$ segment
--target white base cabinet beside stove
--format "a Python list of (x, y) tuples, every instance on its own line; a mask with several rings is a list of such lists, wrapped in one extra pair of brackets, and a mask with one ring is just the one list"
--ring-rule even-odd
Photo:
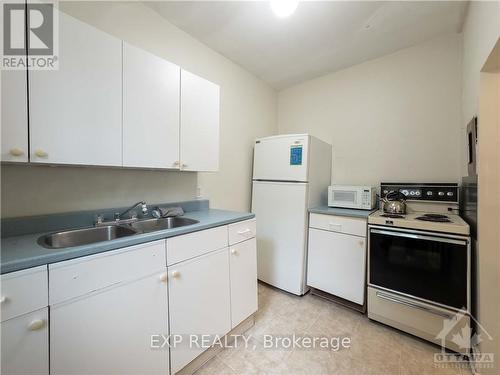
[(366, 246), (366, 231), (367, 223), (366, 219), (317, 214), (311, 213), (310, 216), (308, 254), (307, 285), (314, 288), (362, 306), (365, 300)]

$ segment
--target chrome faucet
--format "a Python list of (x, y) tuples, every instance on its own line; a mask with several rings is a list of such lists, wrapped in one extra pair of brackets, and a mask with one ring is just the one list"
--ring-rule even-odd
[(95, 226), (112, 225), (126, 224), (134, 222), (138, 220), (137, 216), (134, 212), (128, 219), (122, 219), (122, 217), (140, 205), (143, 216), (148, 215), (148, 209), (145, 201), (141, 201), (136, 203), (121, 213), (118, 212), (114, 214), (114, 221), (105, 221), (102, 214), (97, 215), (95, 223)]
[[(134, 209), (140, 205), (141, 207), (142, 213), (145, 217), (148, 213), (148, 209), (145, 201), (141, 201), (136, 203), (129, 208), (124, 211), (125, 212), (119, 213), (115, 213), (115, 220), (120, 221), (122, 216), (123, 216)], [(135, 214), (134, 216), (133, 214), (131, 218), (134, 218)]]

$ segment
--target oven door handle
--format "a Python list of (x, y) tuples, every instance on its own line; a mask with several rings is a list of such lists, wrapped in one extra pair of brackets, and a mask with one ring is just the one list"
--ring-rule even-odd
[(462, 245), (467, 245), (467, 240), (458, 240), (442, 237), (437, 237), (415, 234), (400, 232), (391, 231), (385, 230), (371, 229), (370, 233), (374, 233), (387, 235), (392, 236), (410, 238), (415, 239), (419, 239), (432, 241), (448, 243)]
[(404, 305), (409, 307), (418, 309), (449, 319), (453, 319), (453, 316), (444, 312), (430, 308), (430, 307), (425, 306), (405, 300), (403, 300), (393, 296), (385, 294), (381, 292), (376, 292), (376, 296), (382, 299), (395, 303)]

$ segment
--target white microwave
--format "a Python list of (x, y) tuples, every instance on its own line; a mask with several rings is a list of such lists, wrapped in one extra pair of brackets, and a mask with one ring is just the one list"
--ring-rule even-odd
[(370, 210), (376, 207), (376, 188), (371, 186), (355, 186), (333, 185), (328, 187), (328, 206), (333, 207), (360, 209)]

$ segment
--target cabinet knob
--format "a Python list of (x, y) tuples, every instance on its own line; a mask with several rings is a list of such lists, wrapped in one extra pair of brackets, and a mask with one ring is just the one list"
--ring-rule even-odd
[(182, 164), (182, 168), (184, 168), (188, 167), (188, 164), (184, 163)]
[(48, 156), (48, 153), (42, 150), (36, 150), (35, 153), (36, 156), (42, 158), (44, 158)]
[(364, 247), (364, 243), (365, 244), (363, 240), (361, 240), (358, 242), (361, 247)]
[(24, 151), (22, 149), (16, 148), (11, 148), (9, 152), (11, 156), (20, 156), (24, 155)]
[(8, 301), (8, 298), (6, 296), (2, 296), (0, 299), (0, 304), (3, 304)]
[(164, 273), (160, 275), (160, 281), (164, 283), (167, 282), (168, 277), (167, 273)]
[(177, 278), (180, 277), (180, 272), (175, 270), (171, 272), (171, 274), (173, 278)]
[(231, 249), (230, 252), (232, 255), (237, 255), (238, 253), (236, 249)]
[(42, 328), (43, 328), (45, 324), (44, 320), (38, 319), (37, 320), (33, 320), (28, 326), (28, 329), (32, 331), (41, 329)]
[(175, 166), (179, 166), (180, 165), (180, 161), (176, 161), (172, 164)]

